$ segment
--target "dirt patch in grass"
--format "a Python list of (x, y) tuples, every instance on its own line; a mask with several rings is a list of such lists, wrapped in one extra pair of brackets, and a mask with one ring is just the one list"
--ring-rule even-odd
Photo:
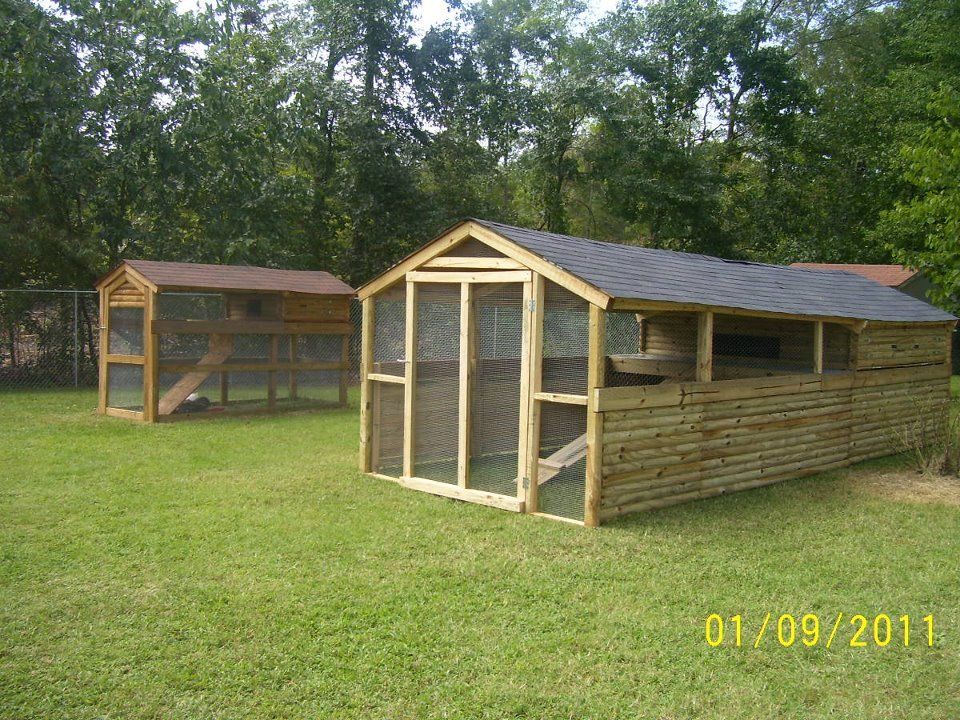
[(881, 470), (857, 475), (853, 479), (854, 486), (868, 493), (903, 502), (925, 504), (942, 504), (960, 506), (960, 478), (953, 476), (940, 476), (919, 473), (912, 470), (899, 468)]

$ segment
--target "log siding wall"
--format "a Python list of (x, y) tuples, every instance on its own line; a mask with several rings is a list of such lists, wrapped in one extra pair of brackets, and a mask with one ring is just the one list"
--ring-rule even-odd
[(883, 369), (827, 375), (802, 375), (717, 382), (600, 390), (599, 399), (603, 415), (603, 472), (600, 519), (755, 487), (837, 468), (865, 459), (892, 453), (902, 432), (920, 428), (933, 433), (943, 418), (941, 409), (949, 400), (949, 376), (946, 364), (898, 369)]

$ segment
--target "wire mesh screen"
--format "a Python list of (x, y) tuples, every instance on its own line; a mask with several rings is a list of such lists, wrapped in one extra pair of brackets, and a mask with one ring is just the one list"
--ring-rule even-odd
[(589, 306), (587, 302), (556, 284), (548, 281), (545, 286), (543, 338), (542, 391), (583, 395), (587, 393), (587, 369), (589, 349)]
[(372, 411), (373, 419), (372, 442), (372, 466), (375, 472), (394, 477), (402, 476), (403, 456), (404, 400), (404, 386), (399, 384), (375, 382), (373, 386)]
[(713, 379), (718, 380), (813, 372), (813, 357), (814, 323), (810, 322), (734, 316), (717, 314), (714, 318), (713, 349)]
[[(228, 373), (214, 372), (195, 372), (184, 374), (177, 372), (165, 372), (161, 370), (159, 380), (159, 390), (161, 414), (183, 415), (211, 414), (227, 411), (250, 411), (268, 408), (269, 374), (265, 371), (232, 371)], [(170, 392), (184, 397), (183, 401), (171, 407), (166, 406), (164, 399)], [(278, 398), (285, 387), (288, 373), (277, 373)]]
[(459, 360), (460, 286), (452, 284), (431, 284), (419, 285), (417, 300), (417, 351), (416, 360), (414, 472), (416, 476), (448, 483), (457, 484), (458, 433), (459, 423)]
[(110, 307), (109, 312), (109, 334), (108, 345), (110, 354), (133, 355), (142, 355), (144, 344), (144, 309), (140, 307)]
[(144, 389), (143, 384), (143, 366), (126, 364), (110, 363), (108, 369), (107, 396), (107, 406), (114, 408), (139, 411), (143, 410)]
[(574, 520), (583, 520), (586, 473), (586, 408), (582, 406), (544, 402), (541, 406), (539, 467), (538, 472), (538, 511)]
[[(298, 360), (322, 362), (336, 362), (341, 360), (343, 351), (343, 336), (335, 335), (298, 335), (296, 345), (296, 356)], [(290, 347), (291, 336), (281, 336), (281, 346)]]
[(157, 296), (156, 305), (156, 313), (157, 319), (166, 320), (217, 320), (225, 317), (225, 305), (224, 296), (219, 293), (162, 292)]
[(606, 328), (605, 343), (606, 366), (605, 385), (609, 387), (652, 385), (662, 383), (666, 378), (663, 367), (659, 367), (642, 352), (643, 336), (643, 316), (634, 311), (607, 311), (605, 315)]
[(17, 290), (0, 290), (0, 390), (19, 387), (96, 386), (98, 377), (99, 313), (97, 294), (91, 291)]
[(523, 310), (522, 286), (518, 284), (504, 285), (478, 285), (474, 291), (474, 317), (476, 362), (471, 390), (470, 487), (504, 495), (517, 496), (521, 357)]
[(402, 376), (405, 370), (403, 362), (405, 351), (405, 322), (406, 286), (405, 282), (393, 286), (376, 297), (374, 301), (374, 347), (373, 352), (374, 372), (393, 375)]
[(841, 325), (825, 323), (824, 330), (823, 358), (825, 371), (843, 371), (850, 368), (850, 353), (853, 335), (849, 329)]

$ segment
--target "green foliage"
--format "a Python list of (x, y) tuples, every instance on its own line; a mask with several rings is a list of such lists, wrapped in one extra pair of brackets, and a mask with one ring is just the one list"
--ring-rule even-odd
[(915, 187), (915, 194), (910, 200), (898, 203), (893, 209), (883, 214), (879, 230), (890, 242), (898, 260), (910, 266), (921, 269), (934, 283), (933, 300), (956, 313), (960, 311), (960, 92), (944, 87), (930, 108), (938, 119), (935, 125), (925, 130), (916, 144), (903, 148), (903, 155), (908, 164), (906, 179)]
[(940, 252), (937, 237), (948, 238), (946, 193), (917, 180), (945, 147), (949, 111), (929, 112), (942, 87), (960, 87), (960, 21), (954, 0), (903, 0), (878, 6), (869, 0), (829, 0), (815, 4), (749, 1), (734, 9), (715, 0), (661, 0), (639, 5), (628, 1), (605, 17), (590, 16), (582, 0), (488, 0), (452, 5), (453, 19), (419, 34), (413, 29), (418, 0), (218, 0), (197, 13), (181, 12), (171, 0), (65, 0), (55, 5), (29, 0), (1, 0), (0, 58), (0, 285), (86, 285), (122, 256), (328, 268), (356, 284), (364, 281), (460, 217), (478, 216), (611, 240), (778, 262), (801, 260), (918, 263), (933, 274), (942, 303), (956, 292), (954, 256)]

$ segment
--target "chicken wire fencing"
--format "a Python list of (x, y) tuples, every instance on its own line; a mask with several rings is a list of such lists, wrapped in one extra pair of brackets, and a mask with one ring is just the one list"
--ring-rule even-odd
[(0, 390), (19, 388), (95, 388), (98, 381), (99, 335), (98, 297), (96, 292), (79, 290), (36, 290), (9, 289), (0, 291)]
[(431, 283), (418, 286), (416, 297), (417, 328), (416, 379), (414, 394), (414, 446), (413, 471), (415, 476), (451, 484), (458, 484), (460, 311), (461, 289), (459, 284)]
[(469, 487), (512, 497), (517, 495), (518, 462), (523, 325), (523, 299), (522, 284), (480, 285), (474, 289), (473, 314), (475, 365), (470, 391), (471, 399)]
[(584, 519), (586, 472), (586, 407), (576, 405), (542, 402), (540, 413), (539, 457), (537, 476), (537, 510), (542, 513), (579, 521)]
[(589, 350), (589, 304), (585, 300), (552, 282), (545, 283), (543, 318), (543, 342), (541, 387), (544, 392), (585, 395), (587, 391), (587, 373)]

